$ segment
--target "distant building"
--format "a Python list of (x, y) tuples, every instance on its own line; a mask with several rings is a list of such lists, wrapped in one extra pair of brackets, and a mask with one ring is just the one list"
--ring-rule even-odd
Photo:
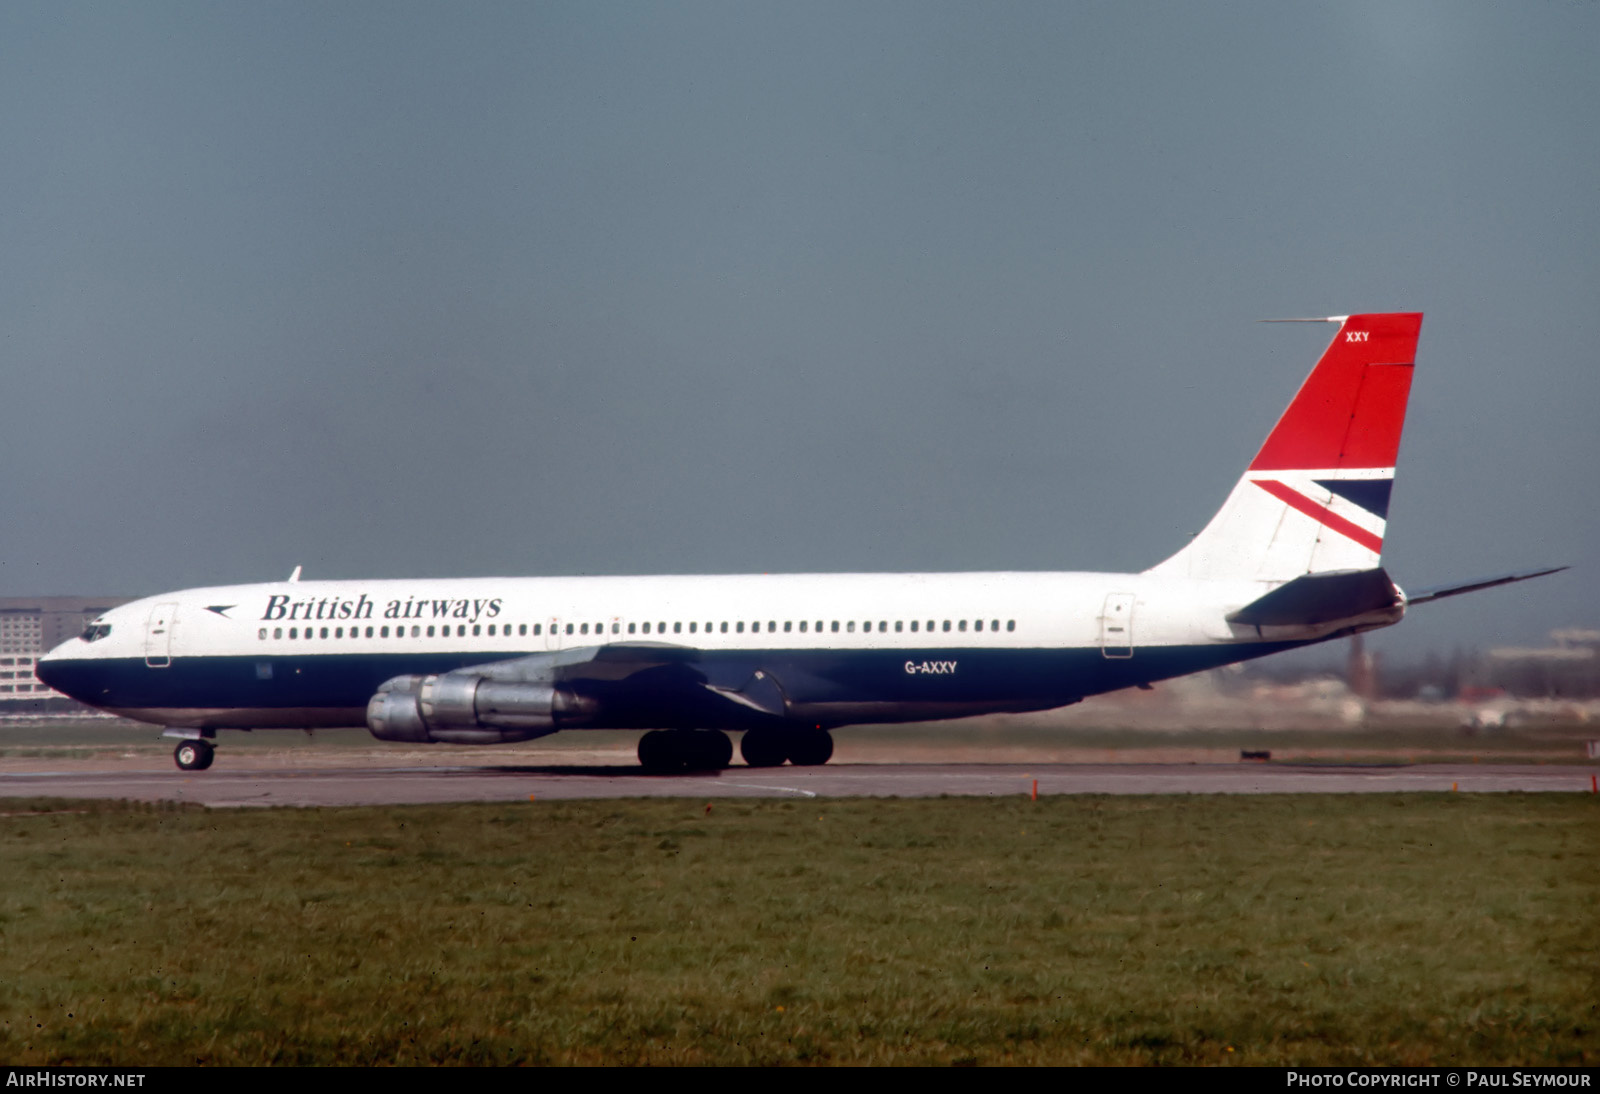
[(1480, 682), (1503, 688), (1520, 697), (1580, 698), (1600, 695), (1600, 630), (1583, 628), (1567, 628), (1550, 631), (1551, 646), (1537, 648), (1505, 647), (1491, 649), (1479, 672)]
[(81, 705), (54, 691), (35, 677), (34, 668), (40, 656), (69, 638), (81, 633), (86, 623), (111, 608), (129, 601), (131, 597), (61, 597), (0, 598), (0, 714), (37, 713), (82, 709)]

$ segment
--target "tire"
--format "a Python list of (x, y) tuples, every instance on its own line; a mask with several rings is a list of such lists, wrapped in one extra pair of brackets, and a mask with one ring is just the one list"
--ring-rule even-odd
[(788, 749), (790, 761), (797, 766), (817, 766), (826, 764), (831, 757), (834, 745), (831, 734), (823, 730), (808, 730), (796, 734), (790, 739)]
[(662, 773), (681, 769), (683, 765), (682, 752), (672, 734), (666, 731), (655, 730), (645, 733), (638, 743), (638, 755), (641, 766), (647, 771)]
[(731, 739), (722, 731), (696, 731), (692, 734), (694, 739), (693, 758), (689, 766), (701, 770), (722, 770), (729, 766), (733, 755), (733, 747)]
[(782, 765), (788, 757), (788, 752), (784, 738), (778, 732), (771, 730), (750, 730), (745, 733), (740, 745), (740, 752), (747, 765), (754, 768), (776, 767)]
[(191, 771), (207, 770), (214, 762), (214, 750), (208, 742), (196, 739), (183, 741), (175, 748), (174, 759), (180, 770)]

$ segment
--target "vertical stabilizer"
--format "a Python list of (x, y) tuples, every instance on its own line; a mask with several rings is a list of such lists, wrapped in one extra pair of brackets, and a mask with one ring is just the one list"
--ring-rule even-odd
[(1309, 573), (1371, 569), (1379, 566), (1389, 501), (1422, 317), (1419, 312), (1342, 316), (1338, 332), (1217, 514), (1190, 544), (1149, 572), (1200, 579), (1246, 579), (1284, 582)]

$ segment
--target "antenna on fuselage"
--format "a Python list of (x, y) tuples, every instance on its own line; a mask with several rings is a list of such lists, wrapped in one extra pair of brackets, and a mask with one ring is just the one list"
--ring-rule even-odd
[(300, 581), (303, 567), (301, 565), (297, 565), (290, 574), (287, 580), (291, 583), (296, 583)]

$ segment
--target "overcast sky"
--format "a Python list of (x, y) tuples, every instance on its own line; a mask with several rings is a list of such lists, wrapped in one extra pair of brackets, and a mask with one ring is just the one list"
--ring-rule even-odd
[(1571, 573), (1417, 609), (1384, 649), (1538, 641), (1551, 626), (1600, 626), (1600, 120), (1600, 6), (1593, 3), (1080, 4), (18, 3), (0, 4), (0, 543), (0, 594), (117, 593), (277, 579), (303, 563), (307, 578), (839, 570), (1144, 569), (1178, 548), (1211, 516), (1332, 333), (1332, 327), (1256, 326), (1257, 318), (1394, 310), (1426, 312), (1384, 560), (1412, 588), (1550, 562)]

